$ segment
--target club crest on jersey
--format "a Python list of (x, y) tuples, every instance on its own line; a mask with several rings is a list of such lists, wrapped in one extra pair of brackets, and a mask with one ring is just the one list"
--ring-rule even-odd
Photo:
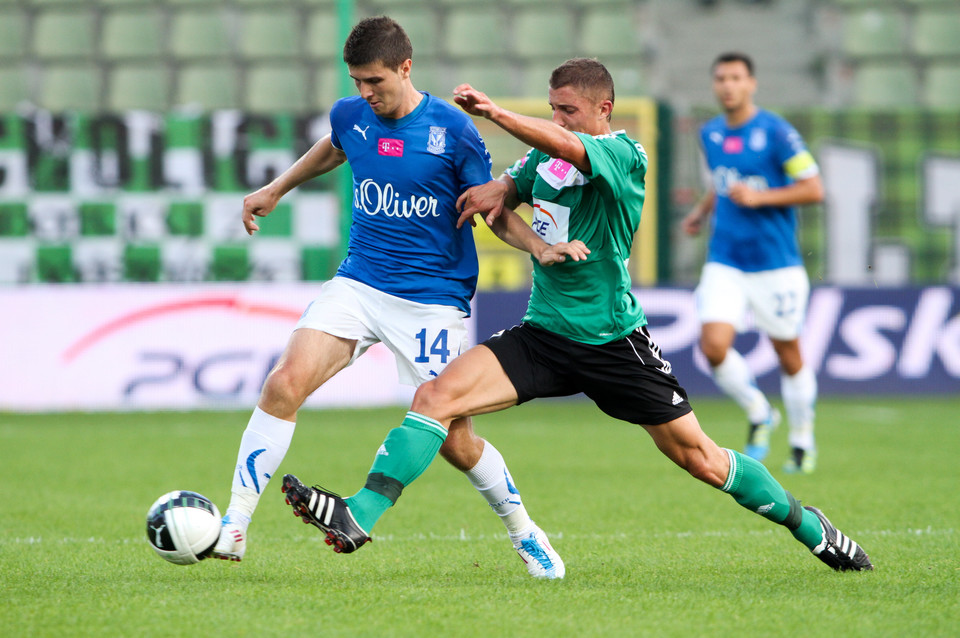
[(753, 151), (758, 152), (763, 150), (767, 145), (767, 135), (765, 130), (757, 128), (752, 130), (748, 142), (749, 148)]
[(446, 127), (430, 126), (427, 147), (427, 151), (434, 154), (442, 154), (445, 150), (445, 143)]
[(403, 157), (403, 140), (387, 138), (380, 138), (378, 141), (378, 154), (382, 156)]
[(723, 152), (733, 154), (742, 152), (744, 148), (743, 138), (738, 136), (725, 137), (722, 147)]

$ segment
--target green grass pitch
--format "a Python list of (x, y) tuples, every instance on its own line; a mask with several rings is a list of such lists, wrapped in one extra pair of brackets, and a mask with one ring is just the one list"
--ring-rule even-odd
[[(841, 398), (820, 401), (818, 412), (819, 469), (813, 476), (786, 476), (778, 469), (787, 452), (785, 426), (775, 433), (769, 467), (801, 501), (821, 507), (838, 527), (864, 545), (877, 567), (873, 573), (834, 573), (812, 556), (783, 529), (741, 509), (730, 497), (695, 481), (662, 457), (642, 429), (604, 417), (591, 403), (574, 400), (537, 402), (477, 419), (475, 428), (503, 451), (530, 512), (565, 559), (568, 574), (561, 583), (532, 580), (507, 541), (505, 530), (464, 477), (438, 459), (376, 526), (373, 543), (351, 555), (335, 555), (312, 526), (302, 525), (284, 504), (277, 479), (270, 482), (250, 531), (247, 558), (239, 564), (210, 560), (189, 567), (168, 564), (153, 553), (146, 541), (144, 514), (156, 497), (174, 488), (200, 491), (225, 510), (237, 447), (247, 412), (28, 415), (0, 414), (0, 635), (5, 636), (478, 636), (676, 636), (713, 635), (954, 636), (960, 619), (959, 398)], [(401, 422), (403, 407), (383, 409), (303, 412), (293, 445), (280, 469), (348, 495), (357, 490), (387, 429)], [(704, 429), (721, 445), (741, 447), (747, 426), (730, 401), (706, 400), (693, 403)]]

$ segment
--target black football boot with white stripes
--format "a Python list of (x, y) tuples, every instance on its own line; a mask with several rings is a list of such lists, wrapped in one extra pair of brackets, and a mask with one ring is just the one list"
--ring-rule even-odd
[(288, 474), (283, 477), (281, 489), (286, 495), (285, 502), (293, 507), (293, 513), (305, 523), (313, 524), (326, 534), (325, 542), (333, 547), (334, 551), (340, 553), (351, 553), (372, 539), (359, 525), (354, 518), (348, 506), (340, 496), (317, 487), (307, 487), (294, 475)]
[(867, 554), (857, 543), (836, 529), (819, 509), (809, 506), (803, 507), (818, 517), (824, 532), (824, 539), (812, 552), (823, 562), (836, 571), (856, 571), (873, 570), (874, 568)]

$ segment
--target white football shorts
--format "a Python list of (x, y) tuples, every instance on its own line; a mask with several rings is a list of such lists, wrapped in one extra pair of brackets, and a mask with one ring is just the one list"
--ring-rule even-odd
[(335, 277), (322, 285), (320, 295), (306, 309), (295, 327), (319, 330), (335, 336), (357, 341), (349, 366), (371, 346), (379, 342), (387, 346), (396, 357), (399, 380), (406, 385), (416, 386), (438, 375), (450, 361), (469, 347), (467, 330), (464, 321), (467, 315), (461, 309), (451, 306), (417, 303), (384, 293), (357, 281), (342, 277)]
[(717, 262), (708, 262), (704, 266), (699, 284), (695, 293), (700, 324), (718, 322), (732, 324), (739, 333), (750, 327), (748, 319), (751, 315), (756, 327), (773, 339), (788, 341), (799, 337), (806, 313), (810, 288), (809, 280), (804, 267), (798, 266), (755, 272), (746, 272)]

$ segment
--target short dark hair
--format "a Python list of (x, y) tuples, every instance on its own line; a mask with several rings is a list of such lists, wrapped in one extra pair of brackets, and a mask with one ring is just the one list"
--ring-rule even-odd
[(613, 103), (615, 98), (614, 83), (612, 77), (606, 67), (596, 59), (588, 58), (574, 58), (566, 61), (552, 71), (549, 81), (550, 88), (557, 89), (566, 86), (572, 86), (590, 95), (597, 100), (609, 100)]
[(343, 49), (343, 60), (349, 66), (363, 66), (379, 62), (389, 68), (397, 68), (406, 60), (412, 58), (413, 51), (411, 43), (406, 33), (398, 23), (386, 16), (362, 19), (350, 32)]
[(741, 62), (745, 65), (750, 76), (754, 76), (754, 64), (750, 56), (741, 52), (727, 52), (719, 55), (717, 57), (711, 65), (711, 73), (720, 64), (735, 62)]

